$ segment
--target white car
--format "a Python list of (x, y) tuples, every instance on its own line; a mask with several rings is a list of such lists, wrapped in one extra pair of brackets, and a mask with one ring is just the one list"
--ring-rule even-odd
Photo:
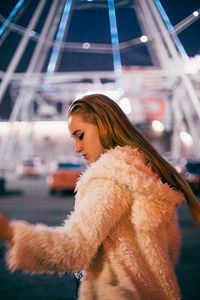
[(38, 157), (34, 157), (34, 158), (24, 160), (20, 165), (19, 164), (16, 170), (17, 175), (22, 178), (25, 177), (39, 177), (43, 175), (42, 165), (40, 160)]

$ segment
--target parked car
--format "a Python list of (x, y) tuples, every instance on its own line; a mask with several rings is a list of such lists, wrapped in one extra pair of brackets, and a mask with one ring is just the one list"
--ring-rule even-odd
[(17, 175), (21, 178), (28, 177), (40, 177), (42, 174), (42, 167), (41, 162), (39, 157), (35, 157), (33, 158), (24, 160), (20, 165), (19, 164), (16, 170)]
[(53, 194), (60, 191), (69, 191), (69, 190), (73, 191), (75, 187), (77, 181), (80, 175), (83, 170), (84, 169), (82, 164), (77, 163), (65, 162), (58, 162), (57, 166), (55, 171), (51, 172), (47, 178), (47, 182), (49, 193)]

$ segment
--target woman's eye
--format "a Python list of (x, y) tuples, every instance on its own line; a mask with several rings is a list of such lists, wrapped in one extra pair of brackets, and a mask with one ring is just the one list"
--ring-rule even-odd
[(84, 136), (84, 131), (79, 137), (78, 135), (79, 140), (82, 140)]

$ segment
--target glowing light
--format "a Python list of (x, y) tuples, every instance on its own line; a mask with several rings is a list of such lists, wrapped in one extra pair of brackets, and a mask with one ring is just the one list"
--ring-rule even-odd
[[(16, 121), (12, 123), (12, 130), (16, 132), (17, 131), (19, 131), (22, 126), (23, 127), (24, 126), (23, 122), (16, 122), (18, 121)], [(22, 123), (22, 125), (21, 127), (21, 123)]]
[(185, 65), (184, 69), (185, 73), (190, 74), (197, 74), (200, 70), (200, 55), (195, 55), (194, 57), (190, 58), (190, 60), (189, 61), (185, 63)]
[(41, 116), (52, 116), (56, 114), (56, 107), (52, 105), (47, 104), (43, 104), (39, 106), (37, 113)]
[(20, 134), (24, 136), (28, 136), (30, 135), (32, 131), (32, 127), (31, 123), (27, 122), (19, 122), (19, 126)]
[(181, 140), (183, 143), (185, 145), (190, 147), (193, 146), (193, 140), (192, 136), (188, 133), (184, 131), (181, 131), (179, 135)]
[(0, 137), (2, 137), (11, 134), (21, 137), (26, 137), (33, 133), (35, 139), (43, 139), (47, 136), (50, 136), (57, 139), (57, 138), (61, 138), (65, 136), (69, 137), (70, 136), (68, 128), (67, 123), (66, 121), (49, 121), (27, 122), (21, 122), (17, 121), (12, 123), (8, 122), (0, 122)]
[(193, 14), (196, 18), (197, 17), (199, 16), (199, 12), (198, 11), (194, 11)]
[(89, 49), (90, 47), (90, 43), (86, 42), (84, 43), (83, 43), (82, 47), (85, 49)]
[(142, 35), (140, 38), (140, 41), (144, 43), (146, 43), (148, 41), (148, 37), (146, 35)]
[(35, 31), (31, 31), (28, 33), (30, 34), (28, 35), (32, 37), (35, 36), (36, 32), (35, 34)]
[(118, 89), (117, 87), (117, 91), (119, 95), (119, 97), (123, 95), (125, 91), (124, 90), (122, 87), (119, 87)]
[(0, 136), (6, 135), (9, 134), (11, 128), (10, 123), (6, 122), (0, 122)]
[(152, 122), (152, 126), (153, 130), (160, 133), (164, 131), (164, 125), (161, 121), (157, 120), (153, 120)]
[(132, 109), (131, 104), (129, 98), (125, 97), (123, 97), (120, 101), (120, 106), (122, 110), (123, 110), (125, 114), (129, 115), (131, 113)]
[(21, 133), (25, 135), (26, 135), (30, 134), (32, 127), (32, 123), (28, 122), (22, 122), (16, 121), (14, 122), (0, 122), (0, 132), (1, 132), (0, 136), (5, 135), (6, 135), (13, 132), (16, 133)]
[(44, 82), (42, 86), (44, 90), (48, 91), (50, 87), (50, 84), (46, 82), (45, 83)]
[(53, 136), (62, 136), (67, 133), (68, 134), (67, 122), (65, 121), (53, 121), (55, 122), (49, 121), (38, 121), (33, 124), (34, 130), (34, 135), (35, 133), (38, 137), (42, 137), (47, 136), (50, 134)]

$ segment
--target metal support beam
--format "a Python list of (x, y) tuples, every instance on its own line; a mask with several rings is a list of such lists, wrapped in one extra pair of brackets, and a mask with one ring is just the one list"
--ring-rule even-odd
[(46, 0), (41, 0), (39, 3), (37, 8), (31, 20), (23, 37), (11, 61), (7, 69), (0, 86), (0, 104), (2, 100), (8, 86), (10, 82), (12, 75), (14, 72), (22, 56), (25, 49), (30, 38), (30, 37), (29, 33), (34, 29), (37, 23), (41, 13), (44, 7)]

